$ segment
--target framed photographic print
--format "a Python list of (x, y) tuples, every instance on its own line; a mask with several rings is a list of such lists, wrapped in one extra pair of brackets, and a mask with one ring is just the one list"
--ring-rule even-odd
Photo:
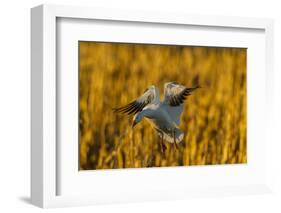
[(270, 192), (270, 137), (272, 113), (272, 99), (271, 92), (273, 73), (272, 61), (273, 49), (273, 22), (269, 19), (205, 16), (199, 16), (183, 14), (169, 14), (158, 12), (110, 10), (78, 7), (44, 5), (31, 9), (32, 73), (32, 100), (31, 195), (32, 203), (41, 207), (52, 207), (124, 202), (137, 202), (147, 200), (164, 200), (203, 196), (263, 193)]

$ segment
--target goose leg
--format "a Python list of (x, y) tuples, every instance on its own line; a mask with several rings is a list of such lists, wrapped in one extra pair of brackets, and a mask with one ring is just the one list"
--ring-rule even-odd
[(160, 132), (161, 135), (160, 140), (160, 144), (161, 152), (163, 155), (166, 149), (166, 147), (163, 141), (164, 133), (162, 132)]
[(174, 128), (173, 132), (174, 144), (175, 149), (178, 149), (178, 146), (176, 142), (176, 133)]

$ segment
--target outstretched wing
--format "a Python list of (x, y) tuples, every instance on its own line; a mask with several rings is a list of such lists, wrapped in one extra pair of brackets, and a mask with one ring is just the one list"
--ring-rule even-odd
[(164, 89), (164, 97), (163, 106), (164, 106), (166, 110), (177, 125), (179, 126), (181, 113), (183, 112), (183, 106), (185, 99), (186, 101), (187, 96), (191, 95), (191, 92), (200, 87), (198, 86), (193, 87), (189, 88), (182, 85), (171, 82), (165, 84)]
[(158, 89), (154, 86), (151, 86), (147, 89), (146, 89), (144, 93), (139, 97), (137, 99), (126, 105), (118, 108), (113, 108), (114, 112), (117, 112), (130, 115), (133, 114), (135, 114), (143, 110), (144, 107), (150, 104), (154, 103), (159, 102), (159, 96), (156, 90)]

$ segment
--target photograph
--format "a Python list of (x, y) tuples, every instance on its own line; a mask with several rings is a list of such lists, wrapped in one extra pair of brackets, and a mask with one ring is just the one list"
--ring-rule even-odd
[(189, 166), (220, 165), (225, 164), (247, 164), (247, 48), (176, 45), (167, 44), (127, 43), (91, 41), (78, 41), (78, 53), (79, 96), (78, 100), (79, 116), (78, 142), (79, 150), (79, 170), (123, 169)]

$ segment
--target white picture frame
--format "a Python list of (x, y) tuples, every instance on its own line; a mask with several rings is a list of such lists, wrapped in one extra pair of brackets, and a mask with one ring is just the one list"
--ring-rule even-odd
[[(129, 202), (135, 202), (147, 200), (161, 200), (205, 196), (243, 194), (271, 192), (270, 151), (272, 123), (272, 96), (271, 92), (273, 87), (273, 21), (269, 19), (206, 16), (142, 11), (128, 11), (67, 6), (42, 5), (31, 9), (31, 51), (32, 61), (31, 80), (32, 84), (31, 93), (32, 100), (31, 107), (32, 116), (31, 122), (31, 200), (33, 204), (44, 208), (51, 207), (85, 205), (104, 203)], [(94, 176), (89, 171), (82, 175), (72, 174), (73, 168), (69, 172), (64, 169), (72, 166), (67, 165), (69, 159), (74, 161), (78, 159), (62, 157), (57, 143), (58, 139), (58, 96), (58, 90), (61, 81), (57, 78), (58, 62), (59, 38), (64, 39), (59, 34), (61, 30), (71, 30), (71, 22), (65, 27), (60, 20), (85, 20), (89, 22), (96, 20), (100, 21), (100, 26), (105, 22), (118, 23), (117, 29), (123, 23), (141, 24), (144, 26), (152, 24), (160, 28), (164, 26), (168, 33), (178, 26), (193, 26), (198, 27), (202, 30), (207, 29), (220, 29), (230, 35), (225, 41), (223, 32), (220, 41), (211, 40), (211, 31), (209, 42), (202, 37), (200, 41), (193, 40), (190, 44), (204, 44), (212, 46), (224, 46), (226, 41), (228, 45), (251, 47), (250, 52), (252, 59), (259, 59), (256, 64), (250, 63), (249, 86), (248, 91), (253, 94), (248, 101), (253, 106), (255, 102), (259, 107), (247, 117), (249, 121), (255, 121), (255, 113), (261, 116), (256, 122), (252, 122), (251, 131), (258, 132), (256, 136), (251, 137), (252, 141), (263, 139), (256, 147), (253, 155), (259, 165), (249, 170), (238, 165), (235, 169), (224, 166), (216, 168), (212, 167), (189, 168), (188, 177), (186, 168), (172, 168), (129, 170), (123, 173), (119, 170), (111, 171), (103, 171), (103, 174)], [(95, 178), (101, 181), (103, 177), (109, 182), (112, 174), (120, 181), (121, 187), (101, 189), (97, 189), (97, 194), (86, 193), (92, 189), (83, 185), (77, 185), (78, 181), (87, 183)], [(153, 189), (153, 186), (146, 187), (144, 182), (136, 186), (130, 180), (141, 176), (152, 179), (162, 177), (164, 181), (160, 181)], [(246, 43), (242, 41), (229, 41), (230, 38), (235, 38), (240, 33), (230, 33), (239, 30), (260, 33), (256, 40), (252, 38), (245, 38)], [(170, 178), (177, 178), (180, 184), (182, 178), (188, 178), (194, 182), (181, 188), (177, 185), (164, 185), (166, 176)], [(211, 175), (215, 177), (217, 173), (218, 182), (214, 181), (200, 187), (196, 180), (201, 176)], [(69, 42), (78, 40), (82, 34), (72, 32), (69, 36)], [(109, 36), (101, 33), (100, 36), (104, 36), (109, 42), (115, 36), (122, 40), (122, 33)], [(220, 180), (225, 172), (229, 172), (230, 178), (224, 182)], [(256, 83), (252, 83), (251, 78), (254, 78), (253, 68), (259, 69), (256, 74)], [(70, 63), (69, 72), (76, 75), (71, 71), (75, 64)], [(168, 41), (162, 40), (158, 43), (172, 43), (177, 41)], [(262, 97), (254, 95), (257, 88)], [(143, 38), (136, 38), (140, 42), (148, 42)], [(260, 55), (255, 55), (255, 50), (260, 50)], [(261, 49), (254, 49), (258, 42)], [(69, 154), (74, 153), (75, 149), (69, 149)], [(251, 170), (254, 174), (247, 179)], [(83, 26), (79, 31), (85, 34)], [(264, 134), (260, 132), (261, 128), (265, 129)], [(154, 42), (161, 38), (156, 36)], [(66, 148), (62, 143), (60, 149)], [(130, 38), (124, 36), (124, 41)], [(235, 172), (239, 173), (235, 179)], [(262, 159), (258, 159), (262, 154)], [(62, 185), (64, 189), (61, 193)]]

